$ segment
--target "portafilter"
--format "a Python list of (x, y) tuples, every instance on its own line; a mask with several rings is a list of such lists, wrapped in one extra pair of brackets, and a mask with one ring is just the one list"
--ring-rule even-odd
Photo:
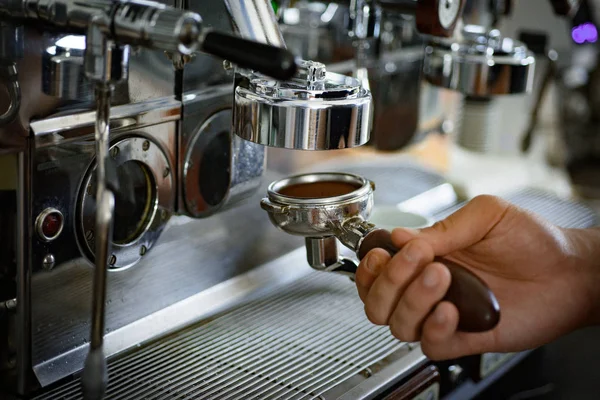
[[(261, 200), (261, 207), (268, 212), (269, 218), (276, 227), (289, 234), (305, 237), (308, 261), (312, 268), (320, 271), (342, 273), (354, 278), (358, 266), (356, 261), (339, 255), (337, 247), (338, 240), (345, 246), (355, 252), (359, 260), (364, 258), (372, 249), (381, 248), (393, 255), (399, 251), (392, 242), (390, 232), (378, 228), (368, 221), (373, 205), (374, 183), (362, 177), (344, 173), (312, 173), (291, 177), (273, 182), (268, 188), (268, 197)], [(458, 329), (463, 332), (483, 332), (491, 330), (498, 324), (500, 317), (499, 305), (493, 293), (483, 281), (466, 268), (446, 258), (437, 257), (435, 261), (443, 263), (451, 273), (451, 283), (444, 299), (455, 305), (459, 312), (459, 322)]]

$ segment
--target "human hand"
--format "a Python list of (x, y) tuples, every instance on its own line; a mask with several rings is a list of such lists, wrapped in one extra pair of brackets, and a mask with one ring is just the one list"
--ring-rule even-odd
[[(401, 229), (393, 230), (392, 241), (401, 250), (393, 258), (383, 249), (374, 249), (362, 260), (356, 275), (356, 283), (369, 320), (378, 325), (388, 325), (393, 335), (403, 341), (420, 341), (424, 353), (432, 359), (447, 359), (487, 352), (513, 352), (538, 347), (576, 329), (598, 321), (600, 265), (594, 265), (594, 261), (599, 260), (600, 232), (595, 230), (573, 230), (559, 228), (536, 216), (492, 196), (480, 196), (446, 219), (418, 232)], [(443, 256), (469, 269), (485, 281), (497, 297), (501, 310), (501, 318), (497, 327), (485, 333), (466, 333), (457, 331), (458, 311), (454, 305), (442, 300), (450, 285), (450, 274), (446, 266), (433, 262), (434, 256)]]

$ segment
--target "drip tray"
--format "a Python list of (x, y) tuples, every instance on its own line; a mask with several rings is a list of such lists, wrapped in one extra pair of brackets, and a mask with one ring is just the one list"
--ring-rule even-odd
[[(109, 362), (109, 386), (106, 399), (303, 399), (328, 398), (327, 393), (353, 377), (367, 379), (385, 358), (397, 358), (414, 350), (408, 344), (397, 341), (390, 333), (388, 328), (374, 326), (365, 317), (363, 306), (357, 295), (355, 286), (347, 277), (311, 272), (308, 276), (260, 300), (252, 302), (209, 321), (189, 328)], [(80, 383), (78, 378), (35, 399), (82, 399)]]

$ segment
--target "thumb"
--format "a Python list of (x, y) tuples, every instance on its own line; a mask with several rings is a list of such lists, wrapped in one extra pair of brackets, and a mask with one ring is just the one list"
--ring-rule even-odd
[[(425, 240), (430, 244), (437, 255), (445, 255), (468, 247), (480, 241), (503, 219), (510, 207), (509, 203), (497, 197), (487, 195), (483, 195), (474, 198), (463, 207), (448, 217), (436, 223), (432, 226), (421, 230), (417, 237)], [(395, 245), (402, 246), (406, 241), (406, 233), (393, 231), (392, 238)]]

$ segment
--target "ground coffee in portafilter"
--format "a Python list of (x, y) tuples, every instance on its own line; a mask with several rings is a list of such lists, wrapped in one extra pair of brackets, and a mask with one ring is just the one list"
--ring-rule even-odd
[(359, 189), (361, 185), (346, 182), (327, 181), (321, 182), (307, 183), (292, 185), (283, 188), (278, 191), (279, 194), (289, 197), (308, 199), (320, 199), (339, 196), (351, 193)]

